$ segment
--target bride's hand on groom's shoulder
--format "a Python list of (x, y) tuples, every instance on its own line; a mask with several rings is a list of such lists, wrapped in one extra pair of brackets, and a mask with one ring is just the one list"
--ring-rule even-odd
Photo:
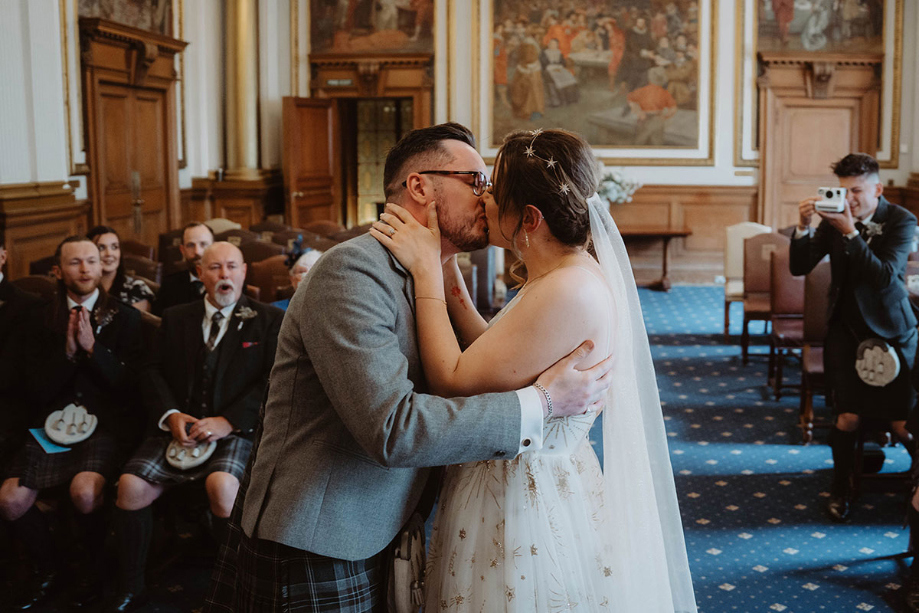
[(420, 223), (405, 208), (388, 202), (379, 220), (373, 223), (370, 232), (384, 246), (414, 275), (423, 270), (432, 269), (440, 270), (441, 266), (440, 256), (441, 250), (440, 232), (437, 219), (436, 203), (432, 202), (426, 208), (427, 226)]
[(579, 371), (578, 366), (594, 349), (593, 341), (584, 341), (574, 352), (559, 361), (540, 375), (536, 382), (546, 388), (552, 398), (553, 410), (552, 417), (558, 417), (582, 414), (586, 412), (596, 412), (603, 409), (612, 379), (613, 355), (608, 357), (589, 369)]

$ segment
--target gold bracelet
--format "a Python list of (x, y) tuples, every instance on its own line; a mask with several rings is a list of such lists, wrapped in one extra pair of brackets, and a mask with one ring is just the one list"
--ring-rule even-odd
[(434, 297), (422, 296), (415, 296), (415, 300), (427, 299), (431, 300), (435, 300), (440, 302), (444, 304), (444, 306), (447, 306), (447, 302), (445, 300)]

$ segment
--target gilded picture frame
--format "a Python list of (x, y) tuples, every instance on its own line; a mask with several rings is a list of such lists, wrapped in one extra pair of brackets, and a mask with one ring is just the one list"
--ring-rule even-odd
[[(473, 126), (485, 161), (493, 160), (504, 134), (513, 130), (555, 127), (573, 130), (583, 135), (605, 163), (616, 165), (709, 166), (714, 165), (714, 99), (717, 50), (718, 0), (658, 0), (636, 10), (632, 2), (613, 0), (603, 3), (571, 1), (572, 10), (558, 11), (559, 3), (518, 0), (475, 0), (473, 6), (474, 53), (472, 61), (477, 70), (474, 86)], [(685, 70), (689, 61), (693, 70)]]
[[(874, 0), (883, 10), (883, 17), (870, 13), (876, 6), (852, 1), (832, 3), (817, 1), (810, 8), (810, 13), (795, 14), (787, 26), (785, 48), (805, 51), (818, 57), (822, 54), (858, 53), (873, 50), (862, 45), (847, 44), (847, 37), (856, 40), (870, 37), (870, 28), (882, 28), (880, 49), (884, 54), (881, 99), (879, 141), (876, 156), (882, 168), (897, 168), (899, 164), (901, 99), (902, 93), (903, 0)], [(760, 0), (735, 0), (735, 128), (734, 161), (736, 166), (759, 167), (757, 67), (757, 54), (760, 50), (782, 48), (778, 25), (773, 7), (780, 5), (780, 1), (764, 3)], [(761, 41), (760, 37), (765, 30), (759, 20), (764, 17), (775, 32)], [(809, 40), (805, 40), (804, 28), (809, 28)]]

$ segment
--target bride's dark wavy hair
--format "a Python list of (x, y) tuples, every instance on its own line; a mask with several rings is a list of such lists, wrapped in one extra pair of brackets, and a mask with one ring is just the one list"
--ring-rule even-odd
[[(531, 131), (517, 131), (507, 135), (496, 157), (493, 176), (494, 182), (493, 194), (502, 220), (508, 216), (518, 221), (511, 236), (507, 238), (519, 260), (510, 270), (511, 276), (521, 283), (524, 278), (516, 273), (523, 266), (522, 257), (516, 242), (522, 229), (525, 206), (532, 205), (541, 212), (553, 236), (565, 245), (589, 247), (590, 227), (587, 199), (596, 192), (598, 184), (597, 165), (591, 146), (579, 134), (559, 129), (548, 129), (535, 134)], [(563, 191), (563, 185), (568, 185), (567, 191)]]

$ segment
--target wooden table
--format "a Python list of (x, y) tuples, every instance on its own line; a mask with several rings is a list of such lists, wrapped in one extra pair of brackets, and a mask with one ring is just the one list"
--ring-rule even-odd
[(668, 276), (669, 264), (669, 243), (675, 237), (687, 237), (693, 233), (688, 227), (676, 228), (660, 226), (632, 226), (630, 227), (620, 227), (619, 230), (624, 240), (635, 238), (660, 239), (663, 244), (663, 251), (662, 274), (661, 279), (649, 285), (652, 290), (667, 291), (672, 287)]

